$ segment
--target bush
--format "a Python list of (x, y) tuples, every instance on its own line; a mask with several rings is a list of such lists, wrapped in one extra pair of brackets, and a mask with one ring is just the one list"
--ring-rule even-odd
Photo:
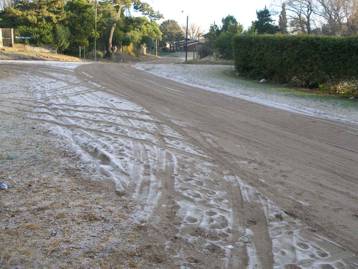
[(222, 32), (218, 37), (214, 45), (218, 52), (221, 58), (226, 59), (233, 59), (233, 39), (235, 35), (234, 33), (228, 32)]
[(37, 45), (49, 44), (53, 44), (54, 37), (53, 36), (53, 29), (51, 25), (49, 24), (42, 24), (42, 25), (38, 27), (32, 26), (19, 26), (17, 30), (20, 35), (24, 37), (28, 37), (32, 38), (28, 41), (32, 44)]
[(57, 49), (57, 51), (62, 53), (63, 51), (69, 47), (70, 43), (70, 36), (71, 34), (68, 28), (59, 24), (55, 26), (55, 45)]
[(202, 44), (201, 43), (198, 47), (198, 55), (200, 59), (204, 58), (213, 54), (213, 51), (210, 46), (206, 43)]
[[(99, 50), (96, 51), (97, 59), (100, 59), (104, 58), (104, 52), (103, 52)], [(91, 59), (94, 59), (94, 50), (93, 50), (89, 52), (86, 56)]]
[(327, 83), (320, 85), (320, 90), (325, 93), (335, 94), (347, 97), (353, 97), (358, 98), (358, 82), (357, 80), (353, 80), (351, 81), (345, 81), (334, 83)]
[(358, 37), (339, 37), (305, 36), (266, 35), (258, 36), (240, 35), (235, 37), (233, 42), (234, 50), (235, 64), (237, 71), (241, 74), (252, 78), (259, 79), (265, 78), (276, 82), (287, 83), (294, 83), (300, 86), (311, 87), (317, 87), (323, 83), (328, 83), (337, 82), (354, 79), (358, 77)]

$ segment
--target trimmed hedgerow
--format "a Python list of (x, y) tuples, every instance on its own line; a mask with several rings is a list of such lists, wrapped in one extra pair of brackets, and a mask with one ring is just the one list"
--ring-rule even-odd
[(296, 36), (274, 35), (260, 35), (252, 36), (246, 35), (235, 36), (233, 43), (234, 47), (235, 66), (239, 74), (253, 78), (261, 79), (263, 78), (282, 83), (294, 83), (301, 86), (314, 87), (327, 82), (336, 82), (358, 78), (358, 37), (337, 37), (315, 36)]

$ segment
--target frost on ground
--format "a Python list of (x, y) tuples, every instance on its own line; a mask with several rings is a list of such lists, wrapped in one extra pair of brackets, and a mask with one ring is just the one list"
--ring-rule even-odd
[(167, 78), (196, 87), (198, 87), (209, 91), (216, 92), (273, 107), (312, 116), (328, 119), (358, 124), (358, 103), (354, 100), (343, 100), (335, 98), (322, 98), (315, 96), (303, 95), (298, 95), (272, 85), (262, 84), (240, 79), (233, 76), (234, 70), (233, 66), (210, 65), (195, 65), (173, 64), (146, 64), (136, 64), (135, 67), (161, 77)]
[[(332, 242), (317, 235), (288, 215), (230, 171), (225, 171), (204, 152), (190, 143), (180, 134), (155, 118), (142, 107), (107, 92), (105, 88), (88, 80), (83, 82), (76, 77), (72, 66), (45, 65), (39, 64), (12, 68), (15, 75), (0, 78), (0, 117), (3, 123), (0, 132), (4, 146), (0, 151), (1, 181), (8, 180), (15, 187), (0, 197), (0, 266), (5, 268), (33, 264), (37, 266), (62, 266), (72, 258), (72, 266), (101, 267), (123, 264), (127, 268), (268, 268), (347, 268), (356, 261), (354, 255)], [(250, 219), (249, 214), (241, 209), (261, 212), (262, 221)], [(114, 183), (116, 195), (111, 189), (110, 181)]]
[(43, 66), (48, 66), (60, 68), (64, 69), (68, 69), (72, 70), (81, 65), (85, 64), (87, 63), (81, 62), (70, 62), (50, 61), (43, 61), (33, 60), (35, 61), (29, 60), (1, 60), (0, 64), (2, 65), (7, 64), (16, 64), (31, 65), (35, 65), (40, 64)]

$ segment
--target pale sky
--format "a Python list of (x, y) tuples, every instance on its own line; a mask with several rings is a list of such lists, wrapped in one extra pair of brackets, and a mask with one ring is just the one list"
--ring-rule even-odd
[(204, 31), (208, 30), (210, 25), (214, 23), (220, 24), (222, 18), (229, 14), (235, 16), (238, 21), (246, 28), (250, 26), (252, 21), (256, 19), (256, 10), (264, 8), (265, 4), (269, 9), (271, 6), (272, 0), (250, 0), (246, 1), (240, 0), (221, 0), (217, 1), (199, 0), (145, 0), (153, 6), (155, 10), (159, 10), (164, 15), (165, 19), (175, 19), (180, 25), (184, 25), (186, 22), (186, 15), (189, 15), (189, 24), (194, 23), (200, 26)]

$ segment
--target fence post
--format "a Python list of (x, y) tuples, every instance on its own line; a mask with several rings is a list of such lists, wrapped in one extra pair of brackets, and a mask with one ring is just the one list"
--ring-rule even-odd
[(2, 34), (2, 30), (0, 27), (0, 47), (3, 47), (3, 39)]
[(11, 47), (14, 47), (15, 44), (14, 39), (14, 30), (12, 27), (10, 31), (11, 33)]
[(156, 57), (158, 57), (158, 39), (156, 39), (156, 43), (155, 50)]

